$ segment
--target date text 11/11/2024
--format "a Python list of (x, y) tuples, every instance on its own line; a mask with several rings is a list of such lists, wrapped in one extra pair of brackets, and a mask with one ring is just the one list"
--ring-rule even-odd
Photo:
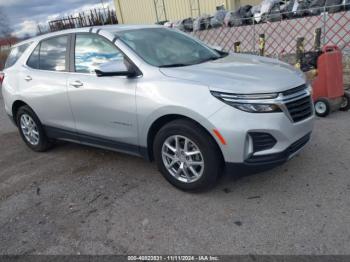
[(128, 261), (218, 261), (220, 260), (218, 256), (209, 256), (205, 255), (195, 256), (173, 256), (170, 255), (166, 256), (128, 256)]

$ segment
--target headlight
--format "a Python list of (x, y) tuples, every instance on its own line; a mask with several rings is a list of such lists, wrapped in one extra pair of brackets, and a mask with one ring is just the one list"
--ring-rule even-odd
[(281, 112), (281, 110), (277, 105), (273, 104), (230, 104), (234, 107), (240, 110), (253, 113), (266, 113), (277, 112)]
[(252, 100), (269, 99), (273, 99), (278, 97), (278, 93), (271, 93), (253, 94), (234, 94), (219, 92), (215, 91), (211, 91), (211, 94), (216, 97), (222, 100), (222, 99), (229, 100)]
[[(231, 94), (213, 91), (210, 93), (217, 98), (225, 103), (245, 112), (256, 113), (264, 113), (283, 112), (277, 104), (268, 103), (272, 100), (278, 97), (277, 93), (253, 94)], [(264, 101), (266, 103), (261, 103)]]

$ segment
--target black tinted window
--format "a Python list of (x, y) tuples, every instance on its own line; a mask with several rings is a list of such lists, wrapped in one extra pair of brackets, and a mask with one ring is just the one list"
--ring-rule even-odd
[(25, 51), (28, 48), (29, 44), (25, 44), (20, 46), (19, 46), (12, 49), (6, 61), (5, 68), (8, 68), (14, 65), (21, 56)]
[(28, 61), (27, 60), (27, 65), (32, 68), (37, 69), (39, 69), (39, 57), (40, 43), (34, 50), (31, 55)]
[(66, 56), (67, 48), (68, 36), (61, 36), (59, 37), (51, 38), (47, 40), (42, 41), (40, 45), (39, 64), (39, 69), (45, 70), (56, 71), (66, 71)]
[(76, 72), (85, 73), (94, 73), (95, 69), (97, 69), (103, 64), (109, 63), (113, 61), (122, 60), (124, 55), (110, 42), (106, 40), (101, 37), (95, 35), (85, 34), (76, 35), (75, 60), (75, 68)]

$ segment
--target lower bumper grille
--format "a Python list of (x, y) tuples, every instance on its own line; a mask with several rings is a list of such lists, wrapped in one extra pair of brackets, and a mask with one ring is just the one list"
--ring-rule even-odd
[(254, 155), (249, 158), (245, 161), (248, 164), (259, 164), (257, 165), (264, 164), (272, 164), (274, 163), (287, 161), (289, 157), (303, 147), (310, 140), (311, 134), (311, 132), (294, 143), (284, 151), (280, 153), (271, 154), (267, 155)]
[(251, 136), (253, 143), (253, 152), (263, 151), (264, 150), (271, 149), (277, 142), (275, 138), (271, 135), (267, 133), (257, 132), (249, 132), (250, 137)]

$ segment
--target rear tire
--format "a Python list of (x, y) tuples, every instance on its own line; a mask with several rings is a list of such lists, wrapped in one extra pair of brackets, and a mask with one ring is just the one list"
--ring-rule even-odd
[(167, 124), (160, 129), (155, 138), (153, 146), (154, 157), (159, 170), (163, 175), (171, 184), (180, 189), (186, 191), (199, 191), (206, 190), (216, 185), (217, 180), (222, 171), (223, 164), (222, 155), (214, 139), (199, 125), (189, 120), (182, 119), (173, 121)]
[(43, 152), (48, 150), (52, 145), (52, 143), (46, 135), (42, 125), (39, 119), (33, 110), (28, 106), (23, 106), (18, 109), (16, 116), (16, 121), (19, 132), (23, 140), (30, 149), (37, 152)]
[(321, 98), (317, 100), (316, 100), (314, 104), (315, 106), (315, 112), (317, 116), (321, 117), (325, 117), (329, 114), (331, 110), (329, 100), (325, 98)]
[(346, 90), (343, 97), (343, 101), (341, 105), (339, 110), (342, 111), (348, 111), (350, 108), (350, 93), (347, 91)]

